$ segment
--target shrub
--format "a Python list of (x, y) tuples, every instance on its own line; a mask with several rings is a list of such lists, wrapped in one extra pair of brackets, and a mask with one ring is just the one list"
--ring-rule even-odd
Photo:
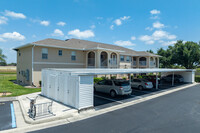
[(102, 80), (103, 80), (103, 79), (99, 77), (95, 77), (94, 79), (94, 83), (96, 83)]
[(144, 78), (140, 75), (138, 75), (137, 78)]
[(39, 81), (39, 84), (41, 88), (42, 82), (43, 81)]
[(126, 80), (127, 78), (126, 77), (122, 77), (122, 79)]
[(116, 76), (112, 76), (111, 79), (116, 79)]
[(195, 82), (200, 82), (200, 74), (199, 76), (195, 76)]

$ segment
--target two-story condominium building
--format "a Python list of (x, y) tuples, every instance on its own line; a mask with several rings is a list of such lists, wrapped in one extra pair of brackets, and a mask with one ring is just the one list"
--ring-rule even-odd
[(159, 68), (159, 56), (157, 55), (142, 51), (136, 51), (126, 48), (114, 45), (107, 44), (77, 39), (58, 40), (56, 39), (45, 39), (38, 41), (34, 42), (15, 48), (17, 52), (17, 81), (19, 84), (40, 86), (38, 85), (41, 80), (41, 70), (44, 68)]

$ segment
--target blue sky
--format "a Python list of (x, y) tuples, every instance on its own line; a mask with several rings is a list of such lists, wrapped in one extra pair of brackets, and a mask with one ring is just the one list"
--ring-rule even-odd
[(12, 48), (31, 42), (47, 38), (65, 39), (70, 38), (76, 38), (100, 42), (118, 45), (133, 49), (139, 51), (145, 51), (151, 49), (155, 51), (160, 47), (167, 48), (167, 46), (172, 45), (177, 40), (200, 42), (200, 0), (97, 0), (38, 0), (0, 0), (0, 48), (2, 48), (7, 58), (7, 63), (16, 62), (16, 52), (12, 50)]

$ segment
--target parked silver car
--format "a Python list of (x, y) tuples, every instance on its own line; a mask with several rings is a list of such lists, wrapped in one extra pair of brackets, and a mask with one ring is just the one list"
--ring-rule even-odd
[(138, 90), (147, 89), (152, 89), (153, 87), (153, 86), (152, 82), (149, 81), (145, 79), (133, 79), (131, 82), (131, 87), (136, 88), (140, 89)]
[(120, 80), (114, 79), (116, 80), (111, 80), (107, 79), (109, 80), (104, 80), (100, 81), (97, 83), (95, 83), (94, 87), (94, 91), (106, 93), (110, 94), (111, 97), (116, 97), (116, 95), (130, 95), (132, 92), (131, 85), (130, 87), (130, 82), (126, 80)]

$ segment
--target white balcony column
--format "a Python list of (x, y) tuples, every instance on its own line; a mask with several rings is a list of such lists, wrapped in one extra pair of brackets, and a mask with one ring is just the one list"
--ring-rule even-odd
[(136, 67), (139, 68), (139, 58), (141, 57), (136, 57)]
[(150, 57), (145, 57), (147, 58), (146, 62), (147, 60), (146, 67), (149, 68), (150, 68)]
[(102, 57), (100, 57), (101, 51), (97, 50), (96, 55), (96, 68), (100, 68), (101, 66), (100, 58)]
[(110, 59), (111, 53), (109, 52), (107, 52), (107, 67), (110, 68), (111, 64), (110, 66), (110, 61), (111, 57)]
[(159, 64), (159, 57), (157, 57), (157, 67), (158, 69), (160, 65)]

